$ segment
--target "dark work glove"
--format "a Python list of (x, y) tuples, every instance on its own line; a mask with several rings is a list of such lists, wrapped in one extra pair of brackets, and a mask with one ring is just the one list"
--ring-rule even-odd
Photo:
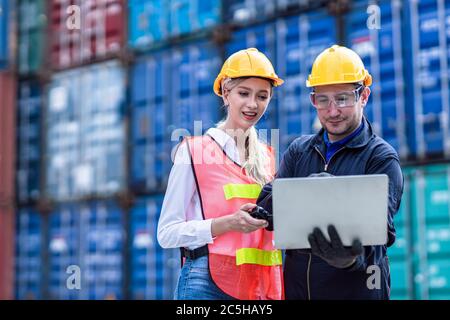
[(322, 232), (319, 228), (315, 228), (312, 234), (308, 235), (308, 240), (311, 246), (312, 253), (320, 257), (330, 265), (341, 269), (349, 267), (353, 265), (357, 257), (363, 253), (363, 247), (359, 239), (354, 239), (351, 247), (344, 247), (335, 227), (332, 225), (328, 225), (328, 232), (331, 242), (327, 240)]
[(319, 173), (314, 173), (309, 175), (308, 177), (331, 177), (335, 176), (326, 172), (321, 172)]

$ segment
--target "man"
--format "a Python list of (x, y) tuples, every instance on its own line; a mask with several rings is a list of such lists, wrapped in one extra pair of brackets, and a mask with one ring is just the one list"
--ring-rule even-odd
[[(322, 128), (319, 134), (297, 138), (289, 147), (283, 156), (276, 178), (336, 175), (388, 174), (389, 180), (388, 221), (388, 245), (363, 247), (356, 238), (351, 247), (344, 247), (334, 226), (328, 227), (330, 242), (319, 229), (312, 230), (308, 238), (312, 250), (287, 250), (284, 264), (285, 294), (287, 299), (389, 299), (390, 281), (389, 263), (386, 253), (387, 248), (395, 242), (394, 214), (398, 211), (403, 190), (403, 179), (397, 153), (389, 144), (375, 134), (370, 124), (363, 115), (363, 110), (369, 98), (372, 79), (358, 55), (350, 49), (340, 46), (334, 45), (321, 53), (316, 59), (306, 83), (307, 87), (312, 88), (311, 101), (317, 112)], [(258, 205), (272, 213), (272, 185), (267, 183), (258, 198)], [(317, 201), (326, 201), (327, 194), (317, 196)]]

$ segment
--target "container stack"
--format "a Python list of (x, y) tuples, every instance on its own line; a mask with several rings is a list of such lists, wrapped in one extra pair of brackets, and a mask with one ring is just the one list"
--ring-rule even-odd
[(450, 299), (450, 82), (450, 2), (443, 0), (341, 0), (325, 1), (291, 0), (258, 1), (240, 0), (20, 0), (12, 1), (0, 0), (0, 86), (2, 98), (0, 124), (0, 297), (13, 297), (19, 299), (172, 299), (180, 267), (179, 250), (160, 248), (156, 238), (157, 226), (175, 148), (184, 135), (200, 135), (223, 118), (222, 100), (213, 94), (212, 85), (225, 58), (240, 49), (254, 47), (266, 54), (285, 83), (276, 89), (266, 113), (257, 125), (261, 136), (276, 148), (278, 159), (296, 137), (316, 132), (320, 127), (305, 84), (314, 59), (321, 51), (337, 42), (358, 52), (373, 77), (372, 91), (365, 113), (377, 133), (397, 150), (404, 171), (405, 185), (401, 208), (394, 220), (398, 238), (389, 251), (392, 299)]

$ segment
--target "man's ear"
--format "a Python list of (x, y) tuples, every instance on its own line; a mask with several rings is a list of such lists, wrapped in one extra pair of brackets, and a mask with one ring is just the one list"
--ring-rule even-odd
[(371, 93), (371, 91), (369, 87), (365, 87), (361, 95), (362, 102), (362, 106), (365, 107), (367, 104), (369, 97)]

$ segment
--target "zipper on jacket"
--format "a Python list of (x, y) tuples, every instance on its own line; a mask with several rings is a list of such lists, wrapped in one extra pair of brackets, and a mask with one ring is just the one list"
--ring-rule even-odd
[(311, 300), (310, 287), (310, 269), (311, 265), (312, 255), (310, 252), (309, 256), (307, 272), (307, 284), (308, 296), (308, 300)]
[(324, 169), (324, 170), (326, 173), (330, 162), (336, 154), (340, 152), (341, 150), (345, 149), (345, 146), (343, 147), (334, 153), (331, 157), (327, 163), (326, 160), (322, 153), (320, 151), (317, 147), (314, 147), (315, 149), (319, 154), (323, 160), (325, 164)]

